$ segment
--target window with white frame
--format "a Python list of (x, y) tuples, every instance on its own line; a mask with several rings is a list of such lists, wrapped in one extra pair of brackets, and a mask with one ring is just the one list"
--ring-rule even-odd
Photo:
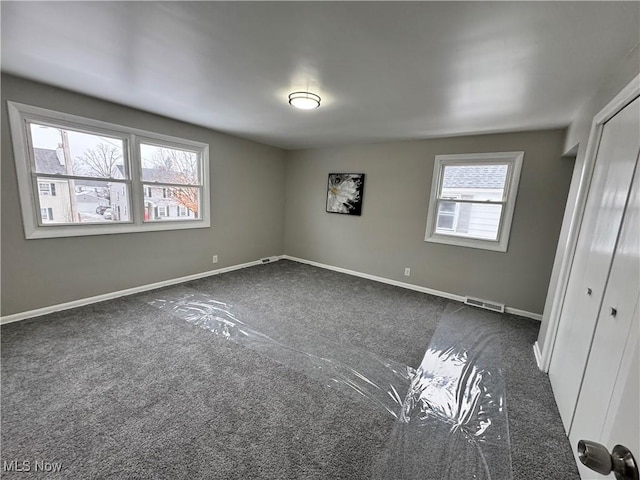
[(56, 184), (52, 183), (38, 182), (39, 192), (39, 196), (55, 196), (56, 194), (55, 185)]
[[(209, 227), (208, 144), (201, 143), (8, 101), (9, 112), (26, 238), (41, 238)], [(155, 198), (163, 199), (162, 214), (151, 215)], [(182, 207), (192, 212), (190, 216), (170, 215), (171, 211), (178, 212)]]
[(178, 216), (183, 217), (185, 217), (189, 215), (188, 209), (184, 206), (180, 205), (179, 204), (177, 212)]
[(524, 152), (501, 152), (493, 153), (445, 155), (437, 155), (435, 159), (426, 230), (424, 241), (500, 251), (506, 251), (508, 243)]
[(41, 214), (41, 218), (43, 222), (48, 221), (52, 221), (54, 220), (53, 216), (53, 212), (52, 208), (48, 207), (50, 208), (41, 208), (40, 210)]

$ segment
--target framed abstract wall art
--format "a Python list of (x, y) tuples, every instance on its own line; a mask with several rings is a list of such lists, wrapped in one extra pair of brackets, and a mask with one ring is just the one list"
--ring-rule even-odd
[(327, 213), (335, 213), (360, 216), (362, 209), (364, 178), (366, 174), (348, 173), (330, 173), (328, 176), (328, 185), (326, 209)]

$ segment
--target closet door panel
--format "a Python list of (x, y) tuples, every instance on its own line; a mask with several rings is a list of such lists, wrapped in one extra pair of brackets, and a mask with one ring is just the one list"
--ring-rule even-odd
[[(624, 364), (630, 363), (627, 357), (637, 356), (638, 340), (638, 295), (640, 291), (640, 208), (639, 173), (637, 167), (632, 190), (626, 210), (599, 317), (570, 434), (571, 442), (575, 455), (577, 442), (583, 438), (605, 444), (611, 449), (616, 443), (623, 443), (630, 448), (635, 448), (634, 455), (638, 455), (638, 392), (622, 399), (630, 402), (622, 416), (629, 420), (625, 423), (618, 424), (605, 435), (605, 425), (613, 422), (622, 405), (620, 400), (616, 401), (614, 391), (619, 390), (628, 390), (629, 383), (637, 373), (637, 364), (634, 371)], [(581, 469), (583, 475), (590, 473), (585, 469)], [(631, 435), (636, 432), (635, 441)], [(611, 413), (612, 405), (616, 411)]]
[(569, 432), (606, 286), (638, 154), (640, 150), (640, 100), (636, 99), (611, 119), (604, 125), (592, 180), (568, 285), (551, 362), (549, 374), (558, 406), (566, 431)]

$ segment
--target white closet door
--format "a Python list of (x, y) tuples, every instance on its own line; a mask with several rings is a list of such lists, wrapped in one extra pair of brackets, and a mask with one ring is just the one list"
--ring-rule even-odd
[(604, 423), (600, 441), (610, 449), (617, 444), (623, 445), (630, 449), (637, 462), (640, 457), (640, 317), (640, 311), (637, 307), (634, 321), (631, 328), (627, 345), (616, 384)]
[(560, 320), (549, 371), (549, 375), (556, 400), (566, 431), (570, 429), (605, 290), (623, 216), (640, 147), (640, 100), (636, 99), (611, 119), (604, 125), (592, 180)]
[[(639, 426), (638, 355), (638, 297), (640, 290), (640, 213), (639, 172), (637, 167), (618, 242), (583, 381), (569, 437), (577, 459), (576, 447), (579, 440), (589, 440), (604, 444), (610, 451), (617, 444), (621, 444), (632, 450), (635, 458), (640, 458)], [(578, 462), (583, 478), (605, 478), (587, 469)]]

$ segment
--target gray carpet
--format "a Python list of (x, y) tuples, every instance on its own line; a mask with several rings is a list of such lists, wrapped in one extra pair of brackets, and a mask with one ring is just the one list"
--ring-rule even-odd
[[(293, 262), (280, 261), (159, 290), (2, 326), (2, 386), (1, 437), (3, 462), (30, 461), (30, 473), (3, 473), (3, 478), (365, 479), (375, 478), (380, 462), (391, 449), (397, 422), (370, 402), (326, 387), (326, 383), (261, 353), (229, 341), (148, 304), (150, 300), (188, 292), (203, 293), (233, 306), (234, 311), (255, 329), (288, 344), (311, 349), (320, 344), (333, 344), (337, 351), (359, 350), (417, 368), (436, 330), (448, 327), (439, 323), (450, 301)], [(536, 368), (532, 348), (540, 324), (535, 321), (478, 310), (478, 329), (501, 327), (492, 344), (499, 352), (506, 393), (513, 479), (579, 479), (546, 376)], [(35, 461), (60, 462), (60, 473), (35, 473)], [(411, 478), (400, 471), (394, 478)]]

